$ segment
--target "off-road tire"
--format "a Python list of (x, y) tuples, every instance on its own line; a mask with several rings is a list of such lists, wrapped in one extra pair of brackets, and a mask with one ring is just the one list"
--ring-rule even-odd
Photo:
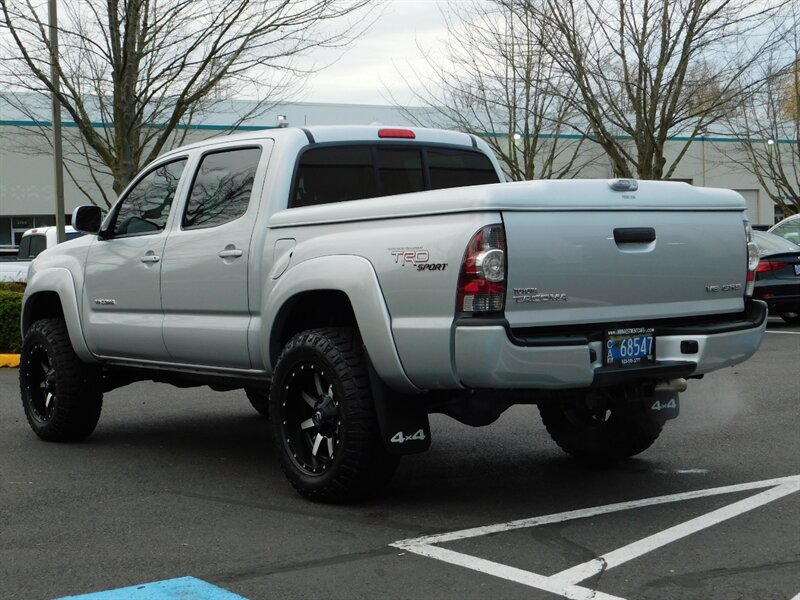
[[(391, 479), (399, 460), (387, 452), (382, 443), (360, 337), (357, 331), (349, 328), (328, 328), (304, 331), (294, 336), (284, 347), (277, 362), (271, 385), (269, 410), (275, 449), (285, 475), (300, 494), (314, 501), (332, 503), (354, 500), (368, 495), (383, 487)], [(329, 416), (318, 420), (320, 426), (312, 425), (314, 414)]]
[(637, 403), (613, 402), (604, 408), (589, 405), (585, 392), (576, 392), (573, 397), (565, 401), (554, 401), (539, 405), (539, 411), (543, 422), (550, 436), (562, 450), (575, 457), (591, 463), (609, 463), (641, 453), (652, 445), (661, 433), (663, 423), (652, 417), (643, 402)]
[(26, 335), (21, 352), (19, 374), (22, 403), (30, 427), (43, 440), (61, 442), (77, 441), (85, 438), (93, 432), (98, 422), (102, 407), (102, 388), (97, 370), (79, 360), (73, 349), (63, 320), (50, 318), (37, 321), (30, 328)]
[(245, 390), (246, 395), (251, 405), (257, 412), (265, 417), (269, 418), (269, 388), (251, 387), (247, 387)]

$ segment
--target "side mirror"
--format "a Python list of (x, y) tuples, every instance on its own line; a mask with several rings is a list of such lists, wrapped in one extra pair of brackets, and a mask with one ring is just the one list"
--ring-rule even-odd
[(85, 205), (75, 209), (72, 216), (72, 227), (79, 232), (90, 234), (97, 234), (100, 230), (102, 219), (102, 212), (99, 206), (93, 205)]

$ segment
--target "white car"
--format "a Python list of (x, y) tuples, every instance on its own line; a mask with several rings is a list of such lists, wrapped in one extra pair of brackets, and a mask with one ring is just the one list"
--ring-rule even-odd
[(796, 244), (800, 245), (800, 214), (796, 214), (785, 218), (767, 230), (767, 232), (780, 236)]

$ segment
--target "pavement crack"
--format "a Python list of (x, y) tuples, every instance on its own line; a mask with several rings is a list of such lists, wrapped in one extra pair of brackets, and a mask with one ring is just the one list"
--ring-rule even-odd
[(302, 561), (281, 563), (259, 567), (254, 567), (249, 569), (212, 576), (213, 581), (225, 584), (239, 583), (254, 579), (258, 579), (275, 575), (324, 567), (328, 567), (396, 554), (397, 549), (384, 546), (378, 548), (364, 551)]

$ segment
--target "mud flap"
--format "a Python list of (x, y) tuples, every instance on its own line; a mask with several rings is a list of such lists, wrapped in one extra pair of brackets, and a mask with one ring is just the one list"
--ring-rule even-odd
[(431, 436), (428, 415), (424, 402), (424, 396), (407, 395), (398, 393), (388, 387), (377, 375), (366, 351), (371, 390), (380, 429), (380, 434), (384, 445), (388, 452), (394, 455), (404, 455), (424, 452), (429, 449), (431, 442)]
[(687, 389), (686, 379), (674, 379), (667, 382), (662, 382), (655, 386), (652, 396), (647, 397), (645, 401), (652, 418), (657, 421), (664, 422), (678, 417), (680, 409), (679, 394)]

